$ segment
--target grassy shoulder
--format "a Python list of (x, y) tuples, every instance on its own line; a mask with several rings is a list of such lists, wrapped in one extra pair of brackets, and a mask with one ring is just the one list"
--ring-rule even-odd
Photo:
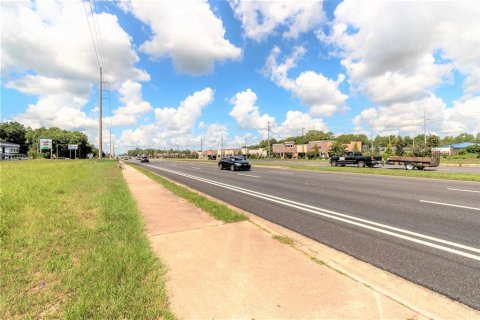
[(317, 167), (311, 166), (292, 165), (286, 164), (281, 166), (293, 169), (318, 171), (335, 172), (343, 172), (364, 174), (383, 175), (392, 176), (413, 177), (420, 178), (443, 179), (467, 181), (471, 181), (480, 182), (480, 175), (473, 173), (456, 173), (450, 172), (428, 171), (397, 169), (368, 168), (348, 167), (342, 167), (320, 166)]
[(166, 188), (175, 194), (185, 199), (217, 219), (229, 223), (243, 221), (249, 219), (244, 215), (234, 210), (223, 204), (215, 202), (200, 194), (193, 192), (162, 177), (134, 164), (131, 165), (131, 166)]
[(1, 164), (0, 220), (1, 262), (0, 285), (0, 315), (1, 319), (39, 318), (156, 319), (160, 318), (171, 319), (175, 317), (169, 312), (165, 289), (164, 268), (150, 248), (143, 230), (143, 223), (135, 203), (121, 174), (113, 161), (96, 161), (92, 160), (62, 161), (35, 160), (5, 162)]

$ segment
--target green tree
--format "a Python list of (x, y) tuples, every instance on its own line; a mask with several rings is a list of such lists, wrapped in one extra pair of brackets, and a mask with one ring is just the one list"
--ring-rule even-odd
[(391, 146), (392, 145), (388, 144), (386, 150), (384, 154), (384, 156), (387, 160), (392, 154), (393, 156), (393, 151)]
[(13, 143), (20, 144), (20, 154), (26, 154), (28, 150), (28, 147), (26, 139), (26, 135), (27, 129), (21, 124), (17, 122), (12, 121), (10, 122), (6, 122), (0, 123), (0, 139)]
[(330, 154), (334, 154), (339, 155), (344, 153), (346, 149), (346, 145), (339, 141), (336, 141), (330, 148), (329, 150)]
[(438, 136), (434, 135), (429, 135), (427, 139), (427, 147), (431, 148), (434, 147), (438, 147), (440, 144), (440, 138)]
[(475, 144), (468, 146), (465, 150), (469, 153), (480, 153), (480, 144)]
[(465, 133), (463, 133), (454, 138), (454, 143), (471, 142), (475, 142), (476, 139), (475, 138), (473, 135), (474, 134)]
[(401, 136), (399, 136), (396, 138), (395, 149), (395, 154), (398, 156), (403, 156), (404, 154), (405, 141)]

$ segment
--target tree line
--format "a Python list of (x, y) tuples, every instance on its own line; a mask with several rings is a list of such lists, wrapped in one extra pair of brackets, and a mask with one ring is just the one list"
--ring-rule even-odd
[(20, 153), (25, 154), (33, 158), (41, 157), (50, 158), (50, 151), (43, 151), (39, 149), (40, 143), (40, 139), (52, 139), (53, 147), (52, 153), (59, 157), (70, 157), (70, 152), (68, 149), (68, 144), (78, 144), (77, 157), (82, 158), (86, 158), (89, 153), (98, 154), (98, 149), (90, 144), (86, 135), (78, 131), (71, 131), (63, 130), (57, 127), (32, 129), (14, 121), (0, 123), (0, 139), (20, 145)]

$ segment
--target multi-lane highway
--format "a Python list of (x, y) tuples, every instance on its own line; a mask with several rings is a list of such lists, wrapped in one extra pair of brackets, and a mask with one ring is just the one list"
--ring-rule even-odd
[(340, 173), (317, 172), (257, 167), (247, 172), (221, 171), (213, 164), (179, 161), (159, 161), (141, 165), (150, 170), (302, 234), (343, 252), (438, 292), (474, 308), (480, 310), (480, 183)]

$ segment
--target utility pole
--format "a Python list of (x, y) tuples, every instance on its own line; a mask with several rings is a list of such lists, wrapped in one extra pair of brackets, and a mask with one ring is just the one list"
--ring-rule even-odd
[(372, 142), (371, 147), (372, 149), (371, 151), (373, 154), (374, 150), (374, 144), (373, 131), (373, 127), (371, 130), (371, 140)]
[(109, 151), (110, 155), (110, 159), (114, 158), (113, 157), (112, 141), (112, 137), (111, 130), (109, 132), (109, 139), (110, 153)]
[(303, 155), (304, 159), (306, 155), (305, 152), (305, 144), (304, 133), (304, 129), (306, 128), (302, 128), (302, 147)]
[(248, 152), (247, 143), (247, 139), (245, 136), (245, 158), (248, 158)]
[(427, 142), (426, 131), (426, 115), (424, 110), (424, 139), (425, 147)]
[(102, 95), (103, 91), (102, 86), (103, 81), (102, 78), (102, 67), (100, 67), (100, 73), (99, 92), (99, 153), (98, 158), (101, 159), (102, 159), (102, 142), (103, 144), (102, 137)]
[(223, 155), (223, 151), (224, 153), (223, 148), (224, 148), (223, 143), (223, 134), (222, 132), (221, 139), (221, 155), (220, 155), (222, 159)]
[(203, 138), (202, 136), (200, 140), (201, 144), (201, 153), (203, 156)]
[(268, 122), (267, 125), (267, 157), (270, 158), (270, 133), (269, 135), (270, 131), (270, 122)]

